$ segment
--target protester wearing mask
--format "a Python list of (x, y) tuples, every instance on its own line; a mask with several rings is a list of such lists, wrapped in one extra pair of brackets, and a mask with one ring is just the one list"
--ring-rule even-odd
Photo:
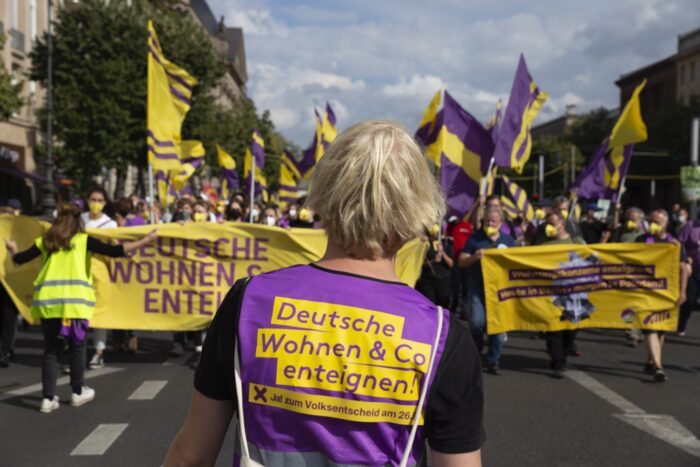
[[(451, 297), (449, 309), (466, 319), (466, 308), (465, 304), (470, 300), (464, 296), (468, 286), (467, 281), (468, 272), (466, 268), (456, 267), (451, 267)], [(452, 238), (453, 244), (453, 262), (457, 263), (458, 257), (464, 246), (473, 232), (473, 225), (467, 220), (460, 220), (457, 216), (453, 215), (448, 220), (447, 235)]]
[(296, 219), (289, 222), (289, 226), (295, 228), (314, 228), (314, 214), (312, 210), (306, 207), (302, 207), (302, 208), (298, 210), (298, 215)]
[(193, 204), (191, 200), (186, 198), (182, 198), (177, 201), (176, 207), (176, 211), (172, 217), (171, 222), (177, 222), (181, 223), (186, 222), (192, 220), (193, 208)]
[(453, 266), (453, 249), (452, 238), (445, 236), (438, 240), (439, 225), (435, 224), (427, 234), (428, 246), (428, 250), (422, 267), (421, 274), (415, 286), (416, 290), (422, 294), (434, 304), (447, 308), (450, 303), (451, 294), (450, 279)]
[(49, 413), (59, 408), (58, 398), (55, 394), (60, 358), (66, 341), (70, 346), (70, 377), (72, 389), (71, 405), (80, 406), (94, 399), (96, 391), (82, 384), (85, 366), (85, 340), (89, 321), (94, 313), (95, 297), (90, 270), (90, 260), (92, 252), (116, 258), (156, 240), (155, 230), (139, 240), (117, 245), (109, 245), (87, 235), (84, 231), (79, 209), (71, 204), (59, 206), (57, 220), (46, 233), (36, 240), (34, 245), (18, 254), (16, 242), (6, 239), (5, 243), (14, 263), (23, 264), (39, 257), (44, 261), (35, 283), (31, 311), (33, 318), (40, 318), (44, 337), (44, 350), (42, 364), (42, 390), (43, 398), (39, 411)]
[(243, 211), (240, 204), (234, 199), (229, 206), (227, 212), (226, 219), (229, 221), (238, 222), (242, 221)]
[(197, 201), (193, 206), (192, 219), (195, 223), (200, 223), (207, 222), (211, 221), (208, 206), (205, 202), (201, 201)]
[[(549, 332), (545, 333), (547, 344), (547, 350), (550, 356), (550, 365), (553, 377), (559, 379), (563, 378), (566, 368), (568, 355), (580, 355), (575, 343), (576, 330), (562, 330), (564, 331)], [(565, 225), (565, 220), (561, 212), (557, 211), (552, 211), (546, 216), (545, 231), (546, 237), (541, 244), (546, 245), (583, 243), (579, 240), (572, 239), (571, 235), (567, 231)]]
[(615, 231), (612, 236), (612, 242), (630, 243), (634, 243), (639, 236), (645, 234), (644, 213), (641, 209), (635, 207), (630, 207), (625, 212), (622, 223)]
[[(108, 202), (107, 192), (102, 187), (93, 187), (88, 193), (86, 199), (89, 211), (82, 214), (81, 217), (83, 224), (86, 229), (93, 228), (115, 228), (119, 226), (115, 221), (103, 212)], [(104, 329), (94, 329), (93, 332), (95, 351), (89, 363), (89, 369), (99, 369), (105, 367), (104, 354), (106, 347), (108, 330)]]
[[(479, 351), (484, 347), (484, 332), (487, 331), (486, 326), (485, 294), (482, 270), (480, 261), (486, 249), (495, 248), (506, 248), (516, 246), (513, 238), (503, 233), (501, 229), (505, 216), (500, 208), (493, 206), (486, 209), (484, 217), (484, 227), (469, 238), (458, 258), (459, 267), (469, 268), (469, 275), (471, 298), (469, 317), (471, 333)], [(494, 334), (489, 336), (489, 349), (486, 358), (486, 371), (491, 374), (500, 375), (499, 362), (506, 334)]]
[(603, 210), (596, 204), (593, 203), (586, 206), (586, 212), (584, 217), (579, 224), (583, 240), (587, 244), (606, 243), (610, 236), (610, 230), (607, 224), (600, 219), (600, 215)]
[(680, 237), (681, 232), (685, 229), (687, 225), (689, 225), (688, 219), (689, 219), (687, 209), (681, 208), (678, 212), (677, 218), (677, 222), (673, 231), (676, 237)]
[[(571, 206), (569, 200), (563, 196), (559, 196), (553, 199), (552, 204), (549, 210), (551, 212), (555, 212), (560, 213), (564, 221), (565, 228), (569, 235), (574, 239), (581, 239), (582, 235), (576, 222), (570, 218), (570, 212)], [(545, 231), (546, 222), (539, 225), (534, 239), (533, 244), (541, 244), (547, 237)]]
[[(645, 372), (653, 375), (654, 382), (664, 382), (668, 379), (663, 369), (662, 360), (662, 349), (665, 338), (665, 332), (658, 331), (645, 330), (641, 332), (644, 334), (647, 348), (647, 361), (644, 368)], [(678, 243), (667, 230), (669, 220), (667, 211), (661, 209), (656, 209), (649, 214), (649, 232), (638, 237), (636, 241), (639, 243)], [(680, 287), (678, 305), (682, 306), (686, 300), (686, 296), (688, 277), (690, 270), (690, 265), (686, 263), (688, 259), (685, 250), (681, 245), (680, 252), (680, 273), (679, 277)]]
[(277, 214), (276, 210), (272, 207), (266, 207), (263, 211), (259, 223), (264, 225), (271, 226), (277, 226)]
[(700, 220), (691, 220), (686, 222), (679, 235), (679, 240), (681, 244), (685, 249), (692, 267), (692, 271), (688, 278), (687, 291), (687, 301), (681, 306), (678, 327), (678, 335), (683, 336), (697, 300), (700, 289)]

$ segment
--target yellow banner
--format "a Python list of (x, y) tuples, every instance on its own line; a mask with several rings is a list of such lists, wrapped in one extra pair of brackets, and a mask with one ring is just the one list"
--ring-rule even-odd
[[(113, 329), (154, 330), (192, 330), (206, 328), (228, 290), (237, 279), (297, 264), (305, 264), (319, 260), (326, 250), (326, 236), (322, 230), (306, 229), (290, 229), (238, 223), (173, 224), (158, 225), (158, 240), (124, 258), (107, 258), (93, 254), (92, 267), (97, 303), (91, 327)], [(29, 308), (33, 293), (33, 283), (42, 265), (40, 257), (22, 266), (13, 264), (4, 247), (0, 250), (0, 279), (24, 317), (32, 323)], [(26, 216), (0, 218), (0, 237), (17, 241), (20, 251), (30, 247), (48, 226)], [(401, 249), (397, 259), (397, 274), (403, 282), (413, 286), (419, 275), (427, 245), (415, 239)], [(152, 230), (151, 226), (88, 230), (90, 235), (111, 243), (136, 240)]]
[(678, 320), (679, 272), (679, 245), (635, 243), (631, 244), (557, 245), (488, 250), (481, 261), (484, 277), (488, 333), (493, 334), (514, 330), (553, 331), (584, 328), (636, 328), (671, 331), (676, 329)]

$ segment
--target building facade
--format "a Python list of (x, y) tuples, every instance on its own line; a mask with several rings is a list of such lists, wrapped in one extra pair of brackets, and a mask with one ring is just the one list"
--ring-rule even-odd
[(34, 148), (41, 139), (36, 112), (44, 103), (45, 91), (39, 84), (28, 80), (31, 63), (29, 54), (37, 37), (45, 33), (48, 25), (48, 2), (44, 0), (0, 0), (0, 31), (6, 38), (4, 46), (0, 53), (2, 64), (13, 76), (15, 80), (23, 83), (21, 96), (25, 105), (6, 122), (0, 122), (0, 200), (11, 198), (20, 198), (24, 206), (31, 206), (36, 198), (36, 188), (41, 181), (41, 177), (34, 174), (36, 170), (36, 157)]
[(692, 97), (700, 97), (700, 28), (678, 37), (678, 51), (675, 58), (678, 78), (677, 93), (677, 101), (683, 105), (689, 105)]

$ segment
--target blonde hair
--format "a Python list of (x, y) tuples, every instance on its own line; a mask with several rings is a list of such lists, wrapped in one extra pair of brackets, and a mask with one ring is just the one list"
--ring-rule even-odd
[(441, 222), (445, 212), (445, 202), (436, 180), (429, 167), (426, 158), (414, 140), (403, 126), (395, 122), (380, 120), (371, 120), (358, 123), (341, 133), (328, 149), (315, 168), (306, 205), (319, 214), (323, 226), (330, 238), (341, 246), (345, 252), (356, 257), (370, 258), (394, 255), (402, 245), (419, 235), (436, 222)]

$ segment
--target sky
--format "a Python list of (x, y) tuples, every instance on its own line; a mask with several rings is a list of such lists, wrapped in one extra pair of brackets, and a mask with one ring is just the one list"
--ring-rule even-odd
[(506, 104), (520, 53), (524, 53), (531, 74), (541, 89), (551, 94), (534, 124), (562, 115), (567, 104), (575, 104), (578, 113), (602, 106), (613, 108), (619, 105), (618, 89), (613, 82), (622, 75), (675, 53), (678, 35), (700, 27), (698, 0), (486, 0), (436, 0), (417, 2), (410, 0), (366, 0), (342, 1), (208, 0), (215, 17), (223, 16), (227, 26), (243, 27), (248, 73), (247, 91), (260, 111), (268, 109), (279, 132), (302, 148), (309, 145), (314, 131), (313, 107), (323, 108), (329, 100), (337, 115), (339, 131), (364, 118), (388, 118), (400, 121), (413, 132), (431, 98), (439, 88), (446, 89), (471, 113), (485, 124), (494, 111), (499, 97)]

